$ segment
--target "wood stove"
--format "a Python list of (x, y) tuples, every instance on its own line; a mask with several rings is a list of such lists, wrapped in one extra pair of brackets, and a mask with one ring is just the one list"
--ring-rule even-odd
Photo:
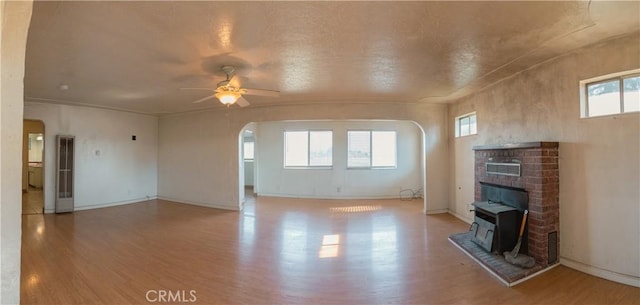
[[(475, 186), (474, 190), (475, 224), (471, 226), (472, 231), (450, 235), (449, 240), (509, 286), (514, 285), (520, 281), (543, 270), (550, 265), (558, 264), (559, 252), (559, 172), (558, 142), (525, 142), (507, 144), (474, 146), (475, 156)], [(525, 209), (529, 211), (520, 252), (535, 258), (535, 267), (528, 269), (515, 266), (505, 260), (502, 251), (510, 251), (514, 241), (517, 242), (517, 232)], [(504, 232), (508, 228), (513, 231), (513, 235)], [(512, 220), (514, 212), (517, 216), (516, 222)], [(484, 236), (485, 241), (478, 240)]]
[[(518, 238), (520, 224), (525, 210), (528, 205), (528, 197), (527, 193), (524, 189), (481, 182), (481, 201), (477, 201), (473, 203), (475, 214), (474, 221), (469, 229), (474, 233), (471, 240), (489, 252), (494, 252), (500, 254), (506, 251), (511, 251), (514, 247)], [(527, 253), (527, 230), (523, 236), (523, 241), (520, 252)]]

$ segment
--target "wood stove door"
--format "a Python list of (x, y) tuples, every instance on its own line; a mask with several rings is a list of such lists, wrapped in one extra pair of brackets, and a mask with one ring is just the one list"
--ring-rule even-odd
[(480, 246), (487, 251), (491, 253), (494, 238), (494, 234), (496, 225), (479, 217), (476, 217), (474, 222), (471, 227), (471, 229), (473, 232), (472, 237), (472, 241)]

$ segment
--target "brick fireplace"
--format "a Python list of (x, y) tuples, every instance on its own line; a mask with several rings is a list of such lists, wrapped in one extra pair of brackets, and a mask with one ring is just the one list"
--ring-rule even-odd
[[(559, 179), (558, 156), (558, 142), (529, 142), (512, 144), (476, 146), (473, 148), (475, 152), (475, 201), (481, 201), (481, 182), (525, 189), (528, 194), (528, 255), (534, 257), (537, 265), (544, 267), (557, 263), (559, 256)], [(487, 163), (508, 168), (515, 165), (520, 167), (519, 173), (497, 174), (487, 171)]]

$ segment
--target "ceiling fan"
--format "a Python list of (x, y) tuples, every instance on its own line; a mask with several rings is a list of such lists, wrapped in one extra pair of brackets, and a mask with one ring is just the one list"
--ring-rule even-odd
[(221, 67), (221, 69), (226, 75), (226, 79), (218, 83), (215, 89), (211, 88), (180, 88), (183, 90), (206, 90), (213, 91), (216, 93), (197, 100), (191, 103), (200, 103), (213, 98), (217, 98), (220, 102), (228, 107), (236, 102), (241, 107), (249, 106), (249, 102), (242, 95), (251, 95), (273, 97), (279, 97), (280, 93), (279, 91), (273, 90), (242, 88), (239, 84), (237, 78), (235, 75), (235, 67), (233, 66), (226, 65)]

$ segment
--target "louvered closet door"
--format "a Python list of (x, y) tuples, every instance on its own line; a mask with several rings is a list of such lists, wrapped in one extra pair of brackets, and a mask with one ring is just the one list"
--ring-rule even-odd
[(57, 138), (57, 161), (56, 184), (56, 193), (55, 212), (57, 213), (72, 212), (74, 208), (74, 174), (75, 170), (74, 161), (74, 137), (58, 135)]

